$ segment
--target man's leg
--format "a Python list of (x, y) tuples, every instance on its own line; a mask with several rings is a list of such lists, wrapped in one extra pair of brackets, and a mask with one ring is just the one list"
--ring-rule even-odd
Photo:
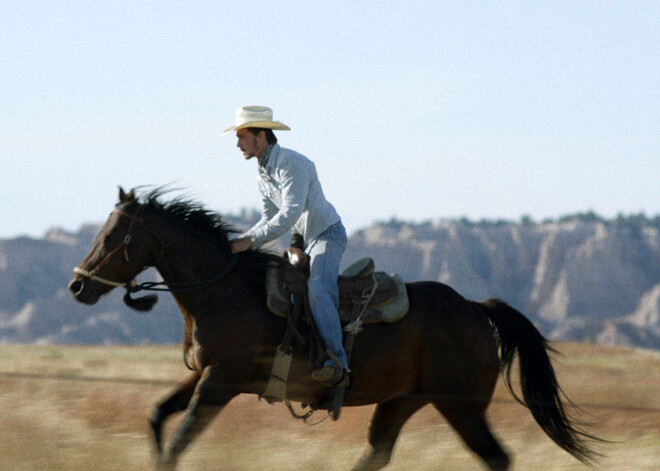
[[(310, 257), (309, 300), (313, 315), (320, 335), (325, 344), (326, 348), (330, 349), (340, 362), (344, 369), (348, 371), (347, 357), (342, 344), (342, 333), (338, 313), (338, 305), (339, 299), (337, 281), (341, 259), (345, 249), (347, 237), (344, 226), (339, 222), (328, 229), (308, 245), (307, 252)], [(324, 366), (335, 365), (334, 361), (328, 359)]]

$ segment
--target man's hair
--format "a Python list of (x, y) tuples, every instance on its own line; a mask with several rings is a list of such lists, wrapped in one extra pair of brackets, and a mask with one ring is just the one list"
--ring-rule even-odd
[(261, 128), (255, 127), (248, 127), (247, 129), (256, 137), (262, 131), (264, 131), (266, 136), (267, 141), (269, 145), (277, 143), (277, 139), (272, 129)]

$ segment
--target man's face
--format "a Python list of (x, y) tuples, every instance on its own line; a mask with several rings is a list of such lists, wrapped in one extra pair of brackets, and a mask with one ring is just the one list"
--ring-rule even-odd
[[(241, 151), (246, 160), (256, 156), (257, 158), (264, 151), (267, 146), (267, 142), (263, 131), (256, 136), (246, 128), (237, 130), (236, 134), (237, 140), (237, 146)], [(266, 145), (263, 145), (265, 141)]]

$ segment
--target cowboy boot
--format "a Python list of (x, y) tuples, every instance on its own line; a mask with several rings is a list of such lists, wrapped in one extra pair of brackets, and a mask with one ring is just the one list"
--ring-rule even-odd
[(344, 376), (344, 369), (335, 365), (326, 365), (321, 368), (312, 371), (311, 375), (312, 379), (323, 384), (328, 387), (331, 387), (338, 383)]

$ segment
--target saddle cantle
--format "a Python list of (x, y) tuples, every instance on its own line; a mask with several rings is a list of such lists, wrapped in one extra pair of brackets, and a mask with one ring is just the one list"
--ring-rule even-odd
[[(342, 272), (338, 279), (339, 295), (339, 314), (342, 325), (348, 324), (359, 317), (362, 324), (385, 322), (395, 322), (404, 317), (408, 310), (409, 304), (405, 283), (398, 275), (389, 275), (383, 272), (375, 272), (375, 264), (372, 258), (363, 258), (354, 263)], [(269, 309), (278, 316), (286, 317), (290, 311), (292, 293), (303, 294), (307, 293), (307, 273), (294, 268), (291, 264), (280, 264), (274, 263), (268, 266), (266, 278), (267, 302)]]

